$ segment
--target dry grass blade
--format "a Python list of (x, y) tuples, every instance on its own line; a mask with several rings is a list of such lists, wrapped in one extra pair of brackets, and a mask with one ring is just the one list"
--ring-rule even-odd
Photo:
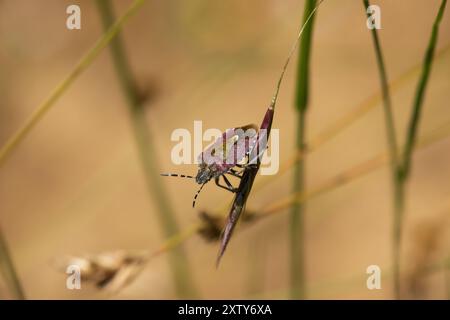
[(110, 42), (117, 34), (122, 27), (129, 19), (143, 4), (146, 0), (135, 0), (127, 10), (102, 36), (96, 43), (81, 59), (70, 72), (56, 87), (50, 94), (35, 110), (25, 122), (22, 127), (19, 128), (0, 150), (0, 167), (2, 166), (7, 158), (11, 153), (23, 140), (46, 113), (66, 91), (80, 75), (83, 71), (87, 69), (99, 54)]
[(22, 300), (26, 298), (21, 284), (15, 269), (9, 249), (5, 239), (2, 232), (0, 227), (0, 271), (3, 275), (5, 279), (7, 285), (10, 291), (14, 298)]

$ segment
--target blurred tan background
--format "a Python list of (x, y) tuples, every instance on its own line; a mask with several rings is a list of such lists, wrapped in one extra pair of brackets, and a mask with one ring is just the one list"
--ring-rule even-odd
[[(97, 253), (120, 249), (156, 249), (165, 240), (156, 220), (156, 207), (148, 195), (137, 156), (126, 105), (114, 71), (109, 51), (105, 49), (89, 68), (62, 97), (0, 169), (0, 222), (28, 298), (96, 299), (109, 297), (105, 292), (84, 286), (82, 290), (66, 290), (66, 275), (55, 270), (51, 261), (66, 254)], [(225, 128), (260, 122), (270, 99), (282, 64), (296, 35), (303, 12), (304, 1), (250, 0), (209, 1), (205, 0), (148, 1), (126, 25), (122, 35), (133, 71), (142, 87), (151, 89), (155, 96), (147, 105), (147, 119), (153, 135), (162, 172), (196, 173), (196, 166), (176, 166), (170, 163), (171, 132), (178, 127), (192, 129), (194, 120), (203, 120), (205, 128)], [(343, 299), (356, 298), (375, 299), (392, 297), (390, 269), (391, 203), (389, 170), (383, 168), (307, 202), (306, 229), (308, 298)], [(101, 35), (103, 30), (94, 1), (47, 0), (43, 1), (1, 0), (0, 6), (0, 144), (4, 143)], [(379, 90), (379, 78), (362, 2), (355, 0), (327, 0), (320, 9), (315, 22), (311, 72), (311, 102), (308, 121), (308, 137), (312, 137)], [(237, 231), (219, 269), (215, 270), (216, 244), (208, 244), (196, 235), (185, 244), (195, 282), (203, 298), (287, 298), (289, 286), (288, 267), (288, 214), (279, 214), (248, 228)], [(415, 153), (407, 203), (402, 261), (405, 276), (415, 263), (430, 237), (438, 239), (426, 259), (431, 264), (440, 262), (450, 254), (450, 233), (448, 221), (438, 231), (425, 232), (443, 224), (450, 211), (450, 139), (444, 139)], [(390, 80), (395, 78), (421, 62), (440, 1), (373, 1), (382, 8), (382, 29), (380, 33)], [(313, 187), (384, 150), (386, 143), (382, 109), (380, 105), (307, 159), (307, 187)], [(449, 121), (450, 55), (446, 54), (435, 61), (427, 91), (420, 131), (421, 136)], [(156, 299), (175, 298), (166, 254), (153, 260), (136, 280), (114, 297)], [(293, 104), (295, 61), (289, 68), (280, 96), (273, 127), (280, 128), (281, 164), (293, 154), (295, 117)], [(160, 183), (167, 189), (181, 228), (198, 220), (197, 211), (190, 207), (197, 186), (190, 181), (161, 178)], [(252, 193), (247, 208), (259, 208), (291, 193), (291, 173), (286, 173), (260, 191)], [(413, 76), (393, 97), (399, 138), (403, 142), (417, 78)], [(445, 272), (438, 271), (424, 277), (420, 298), (449, 299)], [(224, 201), (231, 201), (231, 195), (210, 184), (199, 197), (198, 209), (216, 210)], [(382, 290), (366, 289), (366, 267), (372, 264), (380, 265), (383, 273)], [(66, 30), (66, 6), (79, 4), (82, 12), (82, 30)], [(447, 6), (440, 30), (438, 51), (450, 43), (450, 10)], [(115, 1), (116, 15), (123, 12), (132, 1)], [(0, 298), (9, 298), (4, 282), (0, 280)]]

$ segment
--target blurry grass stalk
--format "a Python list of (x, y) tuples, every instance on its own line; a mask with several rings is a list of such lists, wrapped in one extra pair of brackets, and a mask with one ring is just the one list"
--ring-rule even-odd
[(6, 240), (0, 227), (0, 271), (4, 277), (6, 283), (10, 292), (14, 299), (18, 299), (23, 300), (25, 299), (25, 295), (20, 282), (13, 263)]
[(20, 128), (11, 136), (0, 150), (0, 167), (2, 166), (7, 158), (11, 153), (24, 139), (47, 112), (66, 91), (80, 75), (85, 70), (86, 70), (99, 54), (117, 34), (121, 28), (129, 19), (143, 4), (146, 0), (135, 0), (122, 16), (100, 37), (94, 45), (81, 59), (70, 72), (54, 89), (50, 94), (35, 110)]
[(433, 24), (432, 30), (427, 49), (423, 63), (422, 72), (415, 93), (412, 114), (409, 123), (405, 146), (403, 152), (401, 162), (398, 167), (398, 174), (397, 176), (398, 182), (401, 186), (396, 195), (400, 199), (398, 204), (399, 208), (396, 207), (396, 213), (394, 223), (394, 265), (394, 280), (396, 297), (400, 298), (400, 257), (402, 230), (402, 223), (404, 211), (404, 203), (406, 184), (410, 175), (412, 156), (416, 143), (420, 118), (423, 105), (425, 91), (427, 86), (431, 69), (434, 59), (434, 54), (437, 42), (439, 27), (445, 8), (447, 0), (442, 0), (438, 13)]
[[(302, 154), (306, 151), (305, 136), (306, 118), (308, 102), (309, 86), (309, 74), (310, 58), (312, 34), (315, 16), (313, 16), (310, 22), (305, 28), (303, 36), (300, 41), (299, 52), (299, 58), (297, 72), (296, 87), (295, 106), (297, 110), (297, 119), (296, 148), (297, 152)], [(305, 285), (304, 237), (304, 208), (302, 203), (294, 203), (291, 210), (290, 223), (290, 259), (291, 299), (302, 299), (306, 298)], [(295, 165), (293, 176), (293, 192), (303, 192), (305, 181), (304, 176), (305, 164), (303, 157)], [(303, 18), (304, 23), (316, 6), (316, 0), (306, 0), (304, 9)]]
[(450, 300), (450, 255), (447, 259), (447, 260), (445, 263), (446, 267), (444, 268), (445, 278), (446, 288), (447, 300)]
[(247, 280), (247, 289), (246, 291), (249, 296), (253, 295), (259, 292), (264, 292), (265, 284), (266, 263), (265, 263), (268, 246), (266, 240), (258, 237), (249, 243), (252, 244), (248, 246), (248, 254), (249, 260)]
[[(115, 36), (123, 25), (139, 8), (146, 0), (135, 0), (127, 10), (102, 36), (95, 44), (81, 59), (71, 71), (54, 89), (50, 94), (35, 110), (20, 128), (6, 141), (5, 145), (0, 148), (0, 167), (4, 164), (6, 160), (11, 153), (23, 140), (46, 113), (64, 93), (78, 77), (95, 59), (101, 51)], [(0, 267), (14, 296), (19, 299), (24, 299), (24, 294), (13, 265), (5, 239), (0, 230)]]
[[(392, 110), (391, 101), (387, 77), (380, 45), (376, 29), (372, 28), (372, 34), (380, 77), (382, 92), (388, 142), (391, 172), (393, 181), (394, 207), (393, 232), (392, 252), (393, 256), (393, 270), (394, 292), (395, 298), (399, 299), (401, 297), (400, 276), (400, 268), (401, 246), (402, 230), (405, 202), (406, 183), (408, 179), (410, 171), (412, 155), (416, 140), (425, 91), (434, 58), (434, 53), (437, 41), (439, 24), (442, 18), (447, 0), (443, 0), (434, 23), (426, 54), (422, 67), (422, 71), (416, 91), (411, 118), (409, 124), (404, 151), (400, 158), (399, 156)], [(368, 7), (370, 5), (368, 0), (363, 0), (367, 15), (369, 17)]]
[[(393, 270), (394, 292), (396, 298), (400, 298), (400, 283), (399, 264), (400, 256), (401, 216), (403, 215), (404, 201), (404, 194), (401, 182), (398, 178), (399, 159), (398, 158), (398, 147), (395, 126), (393, 117), (392, 106), (388, 83), (387, 73), (385, 68), (383, 56), (376, 28), (373, 28), (371, 31), (380, 78), (385, 121), (386, 130), (386, 134), (388, 145), (389, 161), (392, 181), (394, 208), (394, 228), (392, 253), (393, 255)], [(370, 5), (368, 0), (363, 0), (368, 19), (371, 14), (369, 7)]]
[[(178, 233), (179, 229), (177, 225), (174, 213), (171, 207), (169, 199), (164, 189), (161, 184), (152, 137), (145, 119), (145, 109), (128, 63), (126, 55), (119, 34), (110, 42), (110, 47), (114, 65), (123, 91), (128, 103), (131, 121), (144, 176), (146, 180), (149, 196), (152, 197), (158, 208), (157, 210), (159, 223), (165, 237), (170, 237)], [(197, 296), (196, 292), (189, 269), (187, 257), (182, 247), (178, 247), (176, 250), (172, 250), (169, 259), (177, 295), (179, 298), (194, 298)], [(105, 31), (114, 23), (114, 13), (110, 0), (97, 0), (97, 4)]]

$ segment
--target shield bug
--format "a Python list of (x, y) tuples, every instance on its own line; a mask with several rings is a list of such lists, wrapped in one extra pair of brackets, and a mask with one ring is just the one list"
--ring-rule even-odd
[[(233, 176), (240, 179), (246, 166), (251, 165), (250, 156), (256, 144), (258, 134), (256, 125), (251, 124), (245, 126), (229, 129), (222, 133), (220, 137), (205, 149), (197, 158), (199, 164), (197, 173), (195, 177), (190, 175), (166, 173), (160, 174), (163, 176), (168, 176), (195, 179), (195, 182), (201, 185), (199, 189), (196, 193), (193, 200), (193, 207), (195, 207), (196, 200), (198, 196), (205, 184), (214, 179), (216, 185), (228, 191), (235, 193), (237, 190), (231, 183), (226, 175)], [(220, 183), (221, 178), (225, 184)]]
[(260, 162), (259, 160), (266, 148), (268, 138), (271, 130), (275, 108), (282, 81), (288, 65), (300, 39), (304, 29), (315, 13), (317, 9), (324, 0), (321, 0), (307, 18), (301, 28), (284, 64), (276, 86), (275, 91), (270, 104), (265, 114), (258, 133), (252, 152), (252, 159), (256, 159), (256, 164), (250, 167), (245, 168), (238, 188), (236, 193), (223, 231), (222, 231), (220, 247), (216, 262), (216, 266), (218, 266), (232, 236), (235, 227), (244, 209), (260, 166)]
[[(203, 186), (213, 178), (218, 186), (235, 193), (234, 199), (228, 217), (226, 224), (221, 236), (221, 242), (218, 256), (216, 262), (216, 266), (218, 266), (231, 238), (234, 229), (244, 209), (260, 166), (260, 158), (266, 149), (267, 141), (271, 130), (276, 104), (282, 81), (290, 61), (301, 37), (302, 33), (320, 5), (325, 0), (320, 0), (316, 6), (305, 20), (302, 26), (283, 66), (275, 88), (275, 91), (270, 104), (266, 112), (258, 132), (257, 133), (254, 125), (241, 127), (242, 129), (251, 127), (254, 130), (255, 134), (248, 138), (242, 135), (236, 135), (234, 131), (230, 134), (229, 130), (223, 133), (221, 137), (199, 155), (199, 169), (195, 181), (201, 185), (194, 198), (193, 205), (195, 207), (195, 201)], [(240, 178), (240, 183), (238, 187), (234, 188), (225, 176), (227, 174)], [(177, 176), (195, 179), (191, 176), (172, 174), (161, 174), (167, 176)], [(219, 181), (220, 176), (224, 179), (226, 186), (221, 185)], [(238, 163), (246, 158), (246, 163), (243, 165)], [(244, 143), (244, 147), (236, 147), (240, 143)], [(236, 168), (242, 169), (238, 172)]]

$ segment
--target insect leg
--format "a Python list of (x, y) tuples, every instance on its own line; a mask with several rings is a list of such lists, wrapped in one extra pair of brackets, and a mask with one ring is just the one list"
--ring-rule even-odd
[[(215, 180), (216, 185), (228, 191), (235, 193), (237, 190), (238, 189), (234, 188), (227, 178), (223, 175), (216, 177)], [(220, 177), (222, 176), (224, 180), (227, 185), (228, 186), (221, 185), (220, 182)]]
[(225, 175), (222, 175), (223, 178), (225, 182), (230, 190), (230, 191), (235, 192), (237, 191), (237, 188), (234, 188), (228, 179)]
[(230, 175), (240, 179), (242, 178), (242, 173), (243, 175), (244, 170), (239, 171), (232, 169), (230, 169), (227, 173), (227, 174), (231, 174)]
[(247, 168), (257, 167), (256, 166), (258, 165), (255, 163), (247, 163), (249, 162), (248, 160), (246, 164), (236, 164), (236, 167), (241, 168), (245, 170)]

